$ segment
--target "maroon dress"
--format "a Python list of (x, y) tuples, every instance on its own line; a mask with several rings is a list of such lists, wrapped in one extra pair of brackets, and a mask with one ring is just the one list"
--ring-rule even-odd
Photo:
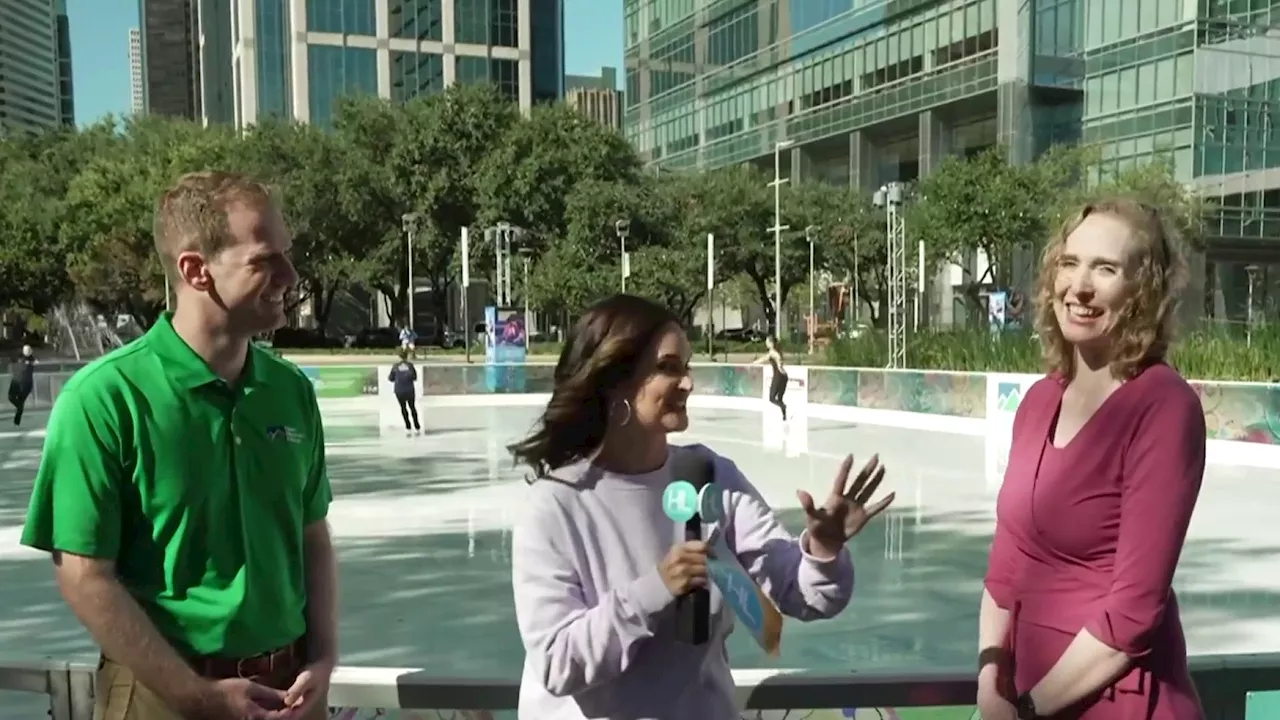
[(1131, 657), (1132, 669), (1114, 684), (1054, 717), (1096, 720), (1199, 720), (1205, 716), (1188, 672), (1185, 639), (1171, 583), (1205, 471), (1206, 428), (1198, 395), (1171, 367), (1156, 363), (1117, 389), (1064, 447), (1054, 447), (1053, 438), (1065, 386), (1059, 377), (1046, 377), (1030, 387), (1015, 416), (1009, 462), (997, 504), (997, 522), (985, 585), (996, 604), (1012, 614), (1006, 644), (1013, 657), (1016, 691), (1028, 692), (1044, 677), (1081, 630)]

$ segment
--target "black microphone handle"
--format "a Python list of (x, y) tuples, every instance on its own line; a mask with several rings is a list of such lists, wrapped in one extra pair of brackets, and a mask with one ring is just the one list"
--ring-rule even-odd
[[(677, 637), (683, 642), (696, 645), (708, 643), (710, 632), (710, 589), (705, 587), (692, 590), (676, 598)], [(702, 540), (702, 525), (700, 517), (696, 516), (685, 523), (685, 541)]]

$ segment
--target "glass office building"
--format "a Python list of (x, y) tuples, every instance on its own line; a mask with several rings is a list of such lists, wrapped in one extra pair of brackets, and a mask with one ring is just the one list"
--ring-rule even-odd
[(425, 93), (439, 92), (450, 83), (491, 83), (523, 108), (563, 97), (563, 0), (233, 0), (233, 73), (237, 124), (251, 124), (264, 116), (278, 116), (324, 125), (331, 123), (335, 101), (349, 94), (371, 94), (401, 102)]
[(1029, 160), (1055, 142), (1099, 143), (1106, 166), (1123, 167), (1161, 155), (1172, 158), (1179, 180), (1201, 187), (1221, 208), (1212, 215), (1206, 265), (1195, 272), (1209, 299), (1209, 313), (1242, 316), (1252, 263), (1261, 308), (1280, 269), (1280, 223), (1280, 134), (1271, 125), (1280, 103), (1280, 5), (1268, 0), (625, 0), (626, 134), (649, 162), (674, 168), (712, 167), (754, 161), (772, 168), (776, 143), (792, 142), (782, 153), (783, 175), (852, 184), (870, 191), (891, 180), (911, 180), (926, 174), (946, 154), (975, 152), (999, 142), (1016, 162)]
[(72, 109), (64, 106), (64, 90), (70, 91), (69, 78), (62, 78), (64, 56), (69, 67), (70, 58), (61, 52), (59, 28), (59, 7), (54, 0), (0, 0), (0, 134), (11, 132), (38, 132), (55, 127), (68, 121), (66, 114)]

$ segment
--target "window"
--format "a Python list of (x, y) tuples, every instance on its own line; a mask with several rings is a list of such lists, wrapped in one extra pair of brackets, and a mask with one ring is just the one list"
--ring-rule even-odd
[(377, 94), (377, 51), (372, 49), (334, 46), (310, 45), (308, 49), (310, 105), (310, 122), (324, 128), (331, 125), (335, 103), (344, 96), (363, 94)]
[(518, 47), (518, 33), (517, 0), (455, 0), (454, 7), (455, 42), (459, 43), (511, 47)]
[(419, 96), (435, 94), (444, 91), (443, 56), (429, 53), (391, 51), (391, 96), (394, 101), (404, 102)]
[(444, 0), (390, 0), (389, 11), (389, 21), (390, 35), (393, 37), (420, 40), (443, 41), (443, 12), (442, 7)]
[(534, 103), (554, 102), (563, 96), (563, 63), (564, 49), (562, 39), (563, 18), (559, 15), (563, 5), (562, 0), (532, 0), (530, 9), (531, 21), (530, 55), (532, 90), (532, 99)]
[[(372, 36), (376, 34), (374, 0), (309, 0), (306, 4), (307, 30), (313, 32), (353, 34)], [(278, 7), (284, 3), (258, 2), (257, 6), (272, 5)]]
[(482, 57), (458, 56), (456, 60), (457, 81), (461, 84), (473, 84), (492, 83), (498, 88), (499, 92), (514, 102), (518, 102), (519, 94), (519, 83), (518, 62), (513, 60), (493, 59)]

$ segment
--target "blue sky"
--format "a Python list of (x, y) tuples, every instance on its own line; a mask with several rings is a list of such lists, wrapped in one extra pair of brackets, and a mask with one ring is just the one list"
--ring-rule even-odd
[[(67, 0), (71, 34), (76, 113), (78, 124), (88, 124), (107, 114), (125, 114), (130, 106), (128, 30), (138, 25), (138, 0)], [(596, 75), (603, 66), (622, 67), (622, 0), (565, 0), (566, 73), (578, 75)]]

